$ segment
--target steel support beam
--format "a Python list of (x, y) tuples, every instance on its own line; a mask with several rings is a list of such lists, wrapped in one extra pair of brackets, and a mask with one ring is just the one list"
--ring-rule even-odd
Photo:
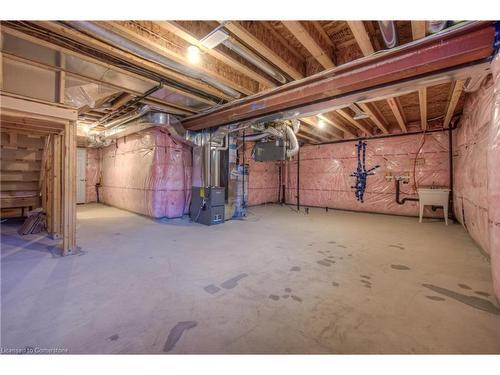
[(427, 37), (380, 54), (373, 55), (318, 74), (299, 81), (290, 83), (272, 90), (236, 101), (199, 115), (191, 116), (183, 121), (184, 128), (196, 130), (224, 125), (236, 122), (247, 121), (288, 110), (293, 110), (302, 115), (301, 109), (312, 105), (316, 108), (321, 107), (321, 103), (329, 102), (330, 108), (335, 99), (375, 88), (395, 84), (399, 82), (420, 78), (478, 62), (490, 57), (493, 51), (494, 26), (492, 22), (472, 22), (445, 32)]

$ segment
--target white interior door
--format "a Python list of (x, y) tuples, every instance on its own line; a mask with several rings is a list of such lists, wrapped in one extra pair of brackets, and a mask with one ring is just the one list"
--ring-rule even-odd
[(85, 148), (77, 148), (77, 174), (76, 172), (77, 180), (77, 196), (76, 203), (85, 203), (86, 199), (86, 173), (87, 151)]

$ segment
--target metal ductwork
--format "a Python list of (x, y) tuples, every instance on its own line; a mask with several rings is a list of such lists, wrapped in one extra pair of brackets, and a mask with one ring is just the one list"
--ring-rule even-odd
[(379, 28), (385, 44), (388, 48), (393, 48), (397, 46), (397, 37), (396, 28), (394, 22), (395, 21), (378, 21)]
[(240, 98), (241, 94), (237, 91), (219, 82), (213, 78), (207, 75), (185, 66), (149, 49), (118, 34), (89, 21), (69, 21), (66, 23), (77, 29), (94, 35), (106, 42), (112, 45), (118, 46), (146, 59), (157, 63), (191, 78), (199, 80), (219, 90), (225, 94), (234, 98)]
[(132, 112), (116, 119), (111, 121), (104, 124), (100, 124), (100, 120), (91, 125), (91, 128), (102, 125), (103, 126), (107, 129), (110, 129), (118, 126), (125, 123), (136, 119), (142, 116), (151, 110), (149, 106), (147, 105), (143, 105), (139, 107), (139, 108)]
[(248, 61), (257, 67), (264, 72), (283, 84), (287, 82), (287, 79), (273, 67), (265, 61), (250, 50), (232, 38), (229, 37), (221, 43)]
[[(295, 120), (291, 120), (291, 126), (289, 126), (287, 122), (279, 122), (266, 125), (260, 123), (253, 126), (254, 130), (262, 133), (253, 134), (246, 136), (238, 136), (237, 139), (247, 141), (254, 142), (260, 141), (266, 138), (274, 138), (277, 140), (281, 140), (282, 142), (277, 142), (276, 147), (287, 151), (282, 156), (286, 154), (286, 158), (290, 158), (297, 154), (299, 150), (299, 144), (296, 135), (299, 130), (299, 122)], [(288, 145), (283, 140), (288, 140)], [(277, 150), (272, 150), (273, 154)], [(283, 160), (282, 158), (277, 160)]]
[(185, 143), (191, 146), (202, 145), (202, 133), (196, 133), (185, 129), (176, 117), (164, 112), (153, 110), (148, 105), (143, 105), (135, 111), (127, 115), (117, 119), (105, 125), (106, 129), (100, 134), (95, 134), (91, 136), (91, 143), (95, 146), (105, 146), (110, 144), (115, 139), (136, 133), (143, 130), (153, 127), (160, 127), (166, 129), (175, 140)]

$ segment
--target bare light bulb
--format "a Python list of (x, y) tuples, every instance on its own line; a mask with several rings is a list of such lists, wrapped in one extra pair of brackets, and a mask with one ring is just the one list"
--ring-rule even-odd
[(187, 56), (188, 60), (191, 64), (195, 64), (199, 63), (200, 59), (200, 52), (199, 48), (193, 45), (192, 45), (187, 48)]

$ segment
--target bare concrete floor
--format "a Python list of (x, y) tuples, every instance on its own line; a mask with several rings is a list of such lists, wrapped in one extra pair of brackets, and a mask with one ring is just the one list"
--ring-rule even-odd
[(231, 221), (219, 226), (208, 227), (191, 223), (186, 219), (156, 221), (103, 205), (91, 204), (78, 208), (78, 242), (82, 249), (80, 254), (63, 258), (52, 248), (54, 242), (35, 234), (20, 240), (9, 222), (2, 224), (1, 279), (1, 347), (6, 348), (66, 348), (72, 353), (500, 353), (500, 312), (493, 297), (488, 263), (461, 226), (428, 221), (420, 225), (412, 218), (311, 209), (309, 215), (295, 213), (288, 206), (253, 207), (247, 221)]

